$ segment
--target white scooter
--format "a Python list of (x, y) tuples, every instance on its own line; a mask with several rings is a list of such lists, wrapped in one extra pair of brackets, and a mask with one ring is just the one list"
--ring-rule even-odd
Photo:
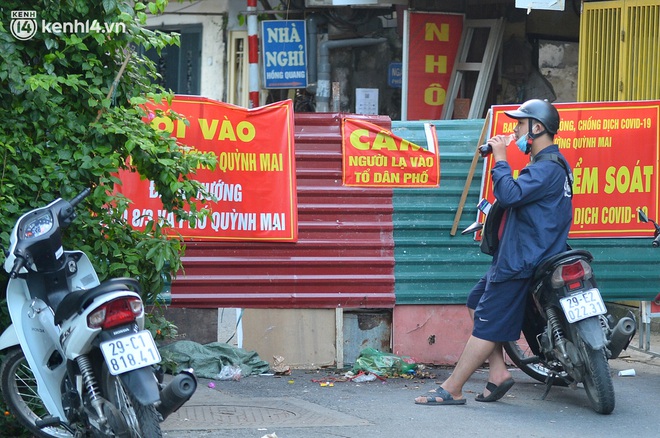
[(65, 251), (62, 246), (61, 230), (70, 225), (76, 216), (74, 208), (91, 192), (87, 189), (70, 201), (58, 199), (46, 206), (29, 211), (18, 219), (10, 237), (10, 245), (4, 265), (10, 277), (7, 288), (7, 303), (12, 323), (0, 337), (0, 354), (4, 356), (0, 370), (0, 381), (3, 397), (9, 409), (30, 432), (39, 437), (161, 437), (160, 422), (190, 399), (196, 388), (196, 380), (192, 372), (179, 373), (166, 387), (157, 376), (155, 365), (161, 361), (158, 349), (149, 331), (144, 329), (144, 310), (138, 282), (130, 278), (116, 278), (101, 283), (88, 257), (82, 251)]

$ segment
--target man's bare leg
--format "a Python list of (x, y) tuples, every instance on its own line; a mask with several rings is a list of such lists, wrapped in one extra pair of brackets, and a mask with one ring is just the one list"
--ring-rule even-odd
[[(464, 399), (462, 391), (464, 385), (470, 377), (485, 361), (493, 352), (497, 344), (493, 342), (480, 339), (470, 335), (463, 352), (454, 370), (447, 380), (440, 386), (452, 395), (453, 399)], [(416, 403), (424, 402), (427, 397), (422, 396), (415, 399)]]
[(463, 386), (476, 370), (483, 365), (486, 360), (493, 355), (494, 351), (497, 347), (497, 343), (470, 336), (455, 369), (449, 377), (441, 386), (446, 390), (455, 398), (463, 398)]
[[(488, 357), (489, 369), (489, 373), (488, 382), (491, 382), (498, 386), (512, 377), (504, 360), (504, 355), (502, 345), (501, 343), (497, 343), (492, 354)], [(474, 321), (474, 310), (469, 308), (468, 308), (470, 319)], [(487, 397), (490, 393), (489, 389), (484, 389), (483, 396)]]

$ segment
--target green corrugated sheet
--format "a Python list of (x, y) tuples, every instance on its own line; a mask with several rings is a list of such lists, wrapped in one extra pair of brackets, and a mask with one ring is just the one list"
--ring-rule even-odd
[[(479, 159), (456, 235), (452, 237), (450, 233), (473, 156), (484, 123), (484, 119), (433, 121), (437, 131), (441, 164), (441, 180), (439, 189), (395, 189), (393, 198), (395, 255), (395, 288), (396, 304), (464, 304), (470, 289), (486, 270), (491, 260), (490, 256), (482, 254), (472, 236), (463, 236), (459, 233), (475, 220), (482, 178), (483, 160)], [(660, 249), (654, 250), (651, 246), (652, 227), (649, 227), (649, 239), (577, 239), (570, 242), (572, 247), (590, 250), (595, 258), (593, 266), (600, 289), (606, 300), (651, 300), (660, 290)], [(425, 144), (423, 122), (402, 122), (392, 121), (392, 133), (418, 144)]]
[[(395, 288), (396, 304), (463, 304), (470, 289), (488, 267), (491, 257), (481, 253), (472, 235), (464, 236), (459, 232), (472, 223), (476, 216), (476, 205), (479, 200), (483, 163), (480, 159), (470, 188), (457, 233), (452, 237), (450, 233), (475, 150), (484, 122), (478, 120), (463, 120), (433, 121), (438, 136), (441, 170), (440, 188), (430, 189), (395, 189), (393, 193), (395, 257)], [(392, 121), (392, 133), (422, 146), (426, 143), (422, 122), (400, 122)]]

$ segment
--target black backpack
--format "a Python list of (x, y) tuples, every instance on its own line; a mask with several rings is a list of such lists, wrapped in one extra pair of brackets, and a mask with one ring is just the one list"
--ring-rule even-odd
[[(490, 210), (486, 217), (482, 233), (482, 237), (480, 246), (480, 250), (484, 253), (492, 256), (498, 248), (499, 242), (499, 236), (498, 236), (500, 225), (506, 209), (498, 204), (497, 199), (492, 205)], [(573, 176), (566, 164), (557, 154), (543, 154), (535, 158), (535, 162), (547, 160), (551, 160), (563, 167), (570, 183), (571, 197), (572, 193)]]
[(492, 256), (498, 248), (499, 242), (499, 238), (498, 233), (503, 216), (506, 208), (502, 207), (497, 200), (492, 205), (487, 215), (482, 232), (480, 250), (484, 253)]

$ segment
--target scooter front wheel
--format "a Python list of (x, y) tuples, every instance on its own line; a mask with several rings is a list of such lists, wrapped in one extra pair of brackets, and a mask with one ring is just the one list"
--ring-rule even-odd
[(50, 415), (49, 414), (37, 392), (37, 383), (24, 355), (20, 348), (14, 348), (7, 351), (0, 367), (0, 374), (2, 394), (10, 412), (16, 417), (19, 422), (35, 436), (41, 438), (66, 438), (74, 436), (62, 427), (47, 427), (40, 429), (35, 425), (35, 421)]

